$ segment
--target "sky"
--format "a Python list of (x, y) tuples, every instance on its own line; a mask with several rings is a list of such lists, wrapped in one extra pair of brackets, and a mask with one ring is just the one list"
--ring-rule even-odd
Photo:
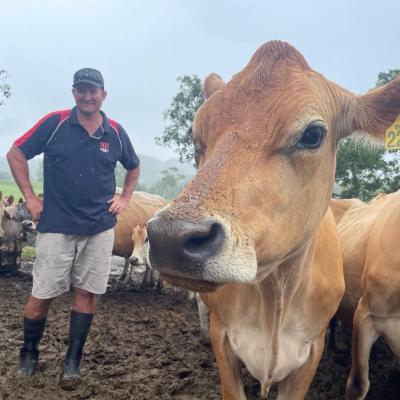
[(379, 72), (400, 67), (400, 46), (398, 27), (400, 0), (276, 0), (200, 0), (63, 0), (0, 0), (0, 68), (8, 71), (7, 83), (12, 87), (12, 95), (0, 109), (0, 157), (4, 155), (14, 140), (21, 135), (43, 116), (52, 111), (74, 106), (71, 90), (73, 72), (83, 67), (95, 67), (103, 73), (108, 96), (102, 107), (109, 117), (117, 120), (127, 131), (137, 152), (163, 159), (178, 158), (174, 151), (155, 145), (154, 137), (161, 135), (166, 125), (163, 115), (179, 88), (177, 76), (197, 74), (203, 80), (210, 72), (216, 72), (227, 81), (244, 67), (258, 47), (266, 41), (278, 39), (289, 42), (302, 53), (312, 68), (344, 87), (356, 93), (364, 93), (374, 86)]

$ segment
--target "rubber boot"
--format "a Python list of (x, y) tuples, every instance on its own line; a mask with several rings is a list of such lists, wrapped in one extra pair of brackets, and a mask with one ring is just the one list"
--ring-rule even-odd
[(39, 352), (37, 347), (43, 335), (44, 330), (46, 322), (46, 318), (38, 320), (33, 320), (24, 318), (24, 343), (20, 350), (20, 365), (17, 373), (23, 375), (31, 375), (34, 373), (38, 363)]
[(62, 377), (62, 381), (74, 380), (80, 378), (80, 365), (82, 357), (83, 349), (90, 327), (93, 316), (93, 314), (81, 313), (73, 310), (71, 313), (70, 321), (69, 342)]

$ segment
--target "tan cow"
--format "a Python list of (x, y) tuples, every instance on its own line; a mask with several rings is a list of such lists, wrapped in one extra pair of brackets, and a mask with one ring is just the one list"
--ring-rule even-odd
[(4, 233), (2, 226), (2, 222), (4, 214), (5, 205), (4, 205), (2, 196), (2, 192), (0, 190), (0, 244), (3, 239)]
[[(146, 225), (136, 225), (133, 229), (132, 237), (133, 247), (133, 251), (129, 259), (130, 265), (130, 273), (126, 274), (126, 282), (129, 278), (133, 281), (134, 266), (141, 265), (145, 266), (145, 271), (142, 283), (142, 287), (153, 287), (157, 282), (157, 288), (160, 289), (162, 288), (162, 284), (159, 278), (159, 272), (152, 269), (149, 264), (147, 255), (148, 249), (148, 241)], [(122, 276), (123, 278), (124, 272)]]
[(149, 256), (151, 265), (173, 284), (206, 293), (201, 296), (210, 309), (210, 335), (219, 370), (224, 399), (246, 399), (240, 374), (241, 361), (261, 384), (263, 397), (267, 396), (270, 385), (279, 381), (279, 400), (298, 400), (304, 398), (315, 373), (323, 350), (326, 327), (337, 309), (344, 291), (342, 264), (334, 217), (328, 209), (334, 181), (336, 148), (340, 139), (356, 131), (382, 138), (400, 111), (400, 78), (359, 98), (338, 86), (310, 68), (301, 54), (288, 44), (276, 41), (264, 44), (254, 55), (247, 66), (225, 85), (215, 74), (205, 81), (205, 94), (207, 99), (197, 112), (192, 126), (198, 172), (196, 176), (176, 199), (148, 222)]
[[(115, 237), (113, 249), (113, 254), (125, 258), (124, 270), (121, 276), (121, 280), (124, 281), (132, 277), (133, 271), (133, 264), (137, 264), (140, 260), (133, 260), (137, 251), (143, 244), (147, 237), (147, 232), (138, 228), (145, 226), (147, 222), (155, 213), (158, 210), (165, 206), (166, 202), (159, 196), (140, 191), (135, 191), (131, 199), (128, 208), (118, 215), (115, 230)], [(136, 252), (133, 244), (136, 243)]]
[(400, 255), (398, 241), (400, 230), (400, 191), (386, 195), (380, 195), (367, 204), (353, 200), (341, 201), (337, 200), (332, 203), (332, 210), (353, 203), (344, 214), (338, 224), (338, 232), (342, 250), (346, 289), (343, 299), (338, 311), (337, 318), (349, 326), (353, 320), (352, 360), (352, 368), (348, 379), (346, 393), (347, 399), (358, 400), (364, 399), (369, 389), (370, 384), (368, 376), (370, 351), (373, 343), (382, 335), (399, 361), (400, 359)]

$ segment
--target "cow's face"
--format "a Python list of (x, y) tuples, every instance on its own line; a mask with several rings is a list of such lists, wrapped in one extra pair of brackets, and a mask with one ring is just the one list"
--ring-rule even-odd
[(146, 225), (137, 225), (133, 228), (132, 237), (133, 246), (133, 251), (130, 257), (130, 261), (132, 265), (137, 265), (144, 264), (144, 259), (146, 256), (148, 245), (148, 241)]
[[(305, 251), (329, 205), (334, 180), (335, 152), (340, 139), (356, 130), (381, 135), (400, 112), (400, 80), (392, 89), (390, 96), (395, 103), (385, 109), (369, 95), (358, 98), (311, 70), (302, 56), (289, 45), (279, 42), (271, 42), (261, 47), (243, 71), (238, 74), (225, 86), (214, 74), (206, 81), (205, 94), (210, 96), (197, 113), (193, 125), (193, 132), (198, 172), (195, 178), (178, 198), (155, 217), (148, 225), (150, 244), (150, 263), (173, 283), (197, 289), (211, 289), (222, 282), (251, 282), (266, 276), (284, 261)], [(382, 108), (373, 113), (374, 106)]]

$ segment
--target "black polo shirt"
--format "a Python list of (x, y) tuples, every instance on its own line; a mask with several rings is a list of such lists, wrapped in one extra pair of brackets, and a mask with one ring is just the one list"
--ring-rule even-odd
[(44, 205), (38, 228), (38, 232), (49, 232), (76, 235), (93, 235), (113, 227), (117, 218), (108, 211), (109, 206), (108, 201), (113, 197), (116, 187), (114, 170), (118, 160), (128, 170), (135, 169), (140, 163), (127, 134), (120, 124), (110, 119), (102, 112), (103, 122), (100, 128), (91, 137), (77, 119), (77, 111), (74, 107), (72, 110), (57, 111), (49, 114), (42, 119), (14, 143), (15, 147), (21, 151), (28, 160), (39, 154), (44, 152)]

